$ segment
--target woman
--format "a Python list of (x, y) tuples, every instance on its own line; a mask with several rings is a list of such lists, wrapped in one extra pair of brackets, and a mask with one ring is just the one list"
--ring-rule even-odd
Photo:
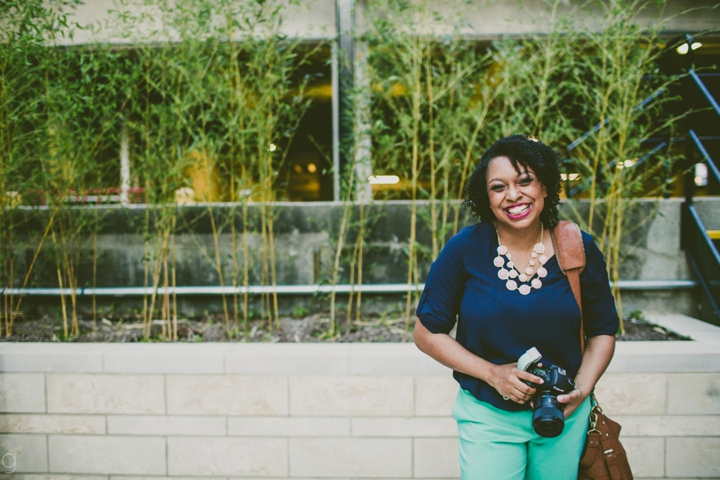
[[(560, 181), (557, 155), (547, 146), (532, 137), (515, 135), (499, 140), (485, 152), (465, 187), (465, 204), (482, 222), (465, 228), (450, 239), (432, 266), (417, 311), (415, 342), (422, 351), (453, 370), (460, 387), (453, 414), (458, 424), (462, 479), (529, 479), (560, 480), (577, 478), (577, 468), (587, 431), (590, 402), (588, 397), (613, 356), (618, 318), (610, 290), (603, 256), (587, 233), (582, 234), (587, 264), (581, 276), (584, 329), (587, 340), (583, 355), (580, 343), (580, 312), (568, 280), (557, 265), (550, 233), (558, 220)], [(576, 389), (557, 398), (564, 405), (565, 424), (563, 433), (553, 439), (540, 436), (533, 431), (531, 401), (536, 389), (524, 383), (541, 384), (543, 379), (517, 368), (517, 359), (531, 347), (537, 347), (545, 362), (562, 367), (575, 382)], [(449, 335), (457, 320), (456, 340)]]

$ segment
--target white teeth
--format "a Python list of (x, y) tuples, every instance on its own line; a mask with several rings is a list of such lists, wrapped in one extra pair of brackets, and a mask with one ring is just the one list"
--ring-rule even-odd
[(529, 206), (530, 205), (523, 205), (521, 206), (513, 207), (506, 209), (511, 215), (518, 215), (523, 213), (528, 210)]

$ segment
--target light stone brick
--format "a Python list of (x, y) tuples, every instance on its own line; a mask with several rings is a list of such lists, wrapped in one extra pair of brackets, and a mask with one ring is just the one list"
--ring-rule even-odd
[(50, 471), (67, 473), (108, 474), (165, 475), (167, 471), (166, 466), (166, 443), (164, 438), (153, 437), (50, 435), (48, 440)]
[(288, 415), (287, 384), (286, 378), (273, 376), (199, 375), (167, 376), (168, 413), (174, 415)]
[(626, 451), (633, 474), (638, 477), (650, 477), (655, 478), (664, 476), (665, 454), (665, 438), (647, 438), (627, 437), (621, 436), (621, 441)]
[(180, 435), (215, 436), (223, 436), (227, 435), (226, 421), (225, 417), (209, 416), (158, 416), (144, 415), (140, 416), (130, 415), (109, 415), (107, 419), (108, 433), (112, 435), (153, 435), (157, 436)]
[(45, 396), (45, 379), (43, 374), (32, 374), (9, 373), (5, 374), (0, 374), (0, 412), (7, 413), (34, 413), (46, 411)]
[(0, 415), (0, 433), (34, 433), (57, 434), (106, 434), (106, 424), (104, 416), (80, 415), (53, 415), (13, 414), (8, 414), (4, 415)]
[(613, 419), (622, 425), (622, 436), (653, 436), (657, 437), (670, 436), (720, 436), (720, 416), (701, 416), (643, 415), (637, 416), (613, 415)]
[(667, 475), (680, 477), (691, 476), (706, 478), (720, 478), (720, 438), (702, 437), (695, 437), (691, 438), (666, 438)]
[(720, 351), (707, 344), (703, 338), (703, 343), (695, 341), (669, 342), (646, 341), (632, 342), (618, 342), (613, 360), (608, 368), (608, 372), (616, 373), (656, 373), (679, 372), (717, 372), (720, 368)]
[(287, 439), (269, 438), (221, 438), (199, 437), (169, 437), (168, 442), (168, 475), (183, 475), (200, 476), (215, 475), (260, 476), (287, 476), (288, 466), (288, 458)]
[(108, 373), (131, 373), (150, 374), (155, 373), (178, 374), (224, 374), (224, 363), (225, 353), (232, 348), (229, 344), (208, 343), (198, 344), (173, 344), (138, 343), (134, 344), (123, 344), (103, 355), (104, 365), (104, 371)]
[(0, 435), (0, 473), (8, 474), (17, 472), (20, 473), (26, 472), (30, 473), (35, 472), (48, 472), (47, 438), (43, 435), (24, 435), (20, 434), (14, 435)]
[[(51, 474), (22, 474), (20, 475), (13, 475), (11, 480), (109, 480), (110, 477), (106, 476), (90, 475), (73, 475)], [(132, 478), (131, 476), (126, 478)]]
[(403, 377), (357, 376), (302, 376), (290, 378), (290, 411), (293, 416), (411, 416), (413, 411), (413, 383), (411, 378)]
[(352, 418), (352, 436), (393, 437), (450, 437), (457, 438), (458, 433), (456, 422), (451, 417), (441, 418), (415, 418)]
[(350, 419), (330, 417), (229, 417), (228, 422), (228, 435), (233, 436), (301, 436), (305, 437), (320, 436), (326, 437), (331, 436), (350, 436)]
[(668, 413), (681, 415), (696, 414), (720, 414), (720, 374), (677, 374), (668, 376)]
[(442, 376), (415, 377), (415, 414), (418, 416), (430, 416), (451, 417), (452, 410), (459, 388), (457, 381), (450, 375)]
[(225, 358), (226, 373), (243, 374), (258, 374), (277, 375), (300, 374), (349, 374), (349, 344), (311, 344), (293, 343), (271, 344), (250, 344), (236, 344), (228, 352)]
[(350, 343), (350, 372), (354, 374), (376, 374), (381, 371), (386, 375), (396, 375), (433, 374), (437, 375), (452, 374), (452, 370), (444, 366), (419, 350), (413, 343), (404, 344), (392, 343)]
[(601, 378), (596, 387), (597, 398), (603, 410), (611, 416), (621, 414), (664, 414), (666, 410), (666, 376), (661, 374), (647, 374), (643, 375), (631, 374), (606, 374)]
[(163, 377), (158, 375), (51, 374), (47, 375), (48, 411), (52, 413), (119, 414), (160, 414), (165, 413), (165, 401)]
[[(112, 475), (107, 478), (110, 480), (161, 480), (157, 477), (149, 476), (140, 476), (118, 475)], [(197, 477), (181, 476), (173, 476), (171, 477), (160, 477), (168, 480), (198, 480)], [(221, 477), (213, 476), (211, 480), (229, 480), (225, 477)]]
[[(157, 477), (151, 476), (142, 476), (116, 475), (112, 475), (107, 478), (110, 480), (161, 480)], [(198, 477), (182, 476), (168, 476), (166, 477), (160, 477), (161, 479), (174, 480), (198, 480)], [(213, 476), (210, 480), (228, 480), (228, 477), (223, 477)]]
[[(110, 475), (109, 480), (161, 480), (160, 478), (156, 477), (149, 477), (133, 475), (134, 476), (122, 475)], [(162, 477), (162, 480), (194, 480), (198, 480), (198, 477), (185, 477), (173, 476), (171, 477)], [(211, 480), (228, 480), (227, 477), (217, 477), (213, 476)]]
[(343, 476), (356, 477), (412, 477), (412, 448), (410, 439), (360, 438), (291, 438), (289, 443), (290, 457), (290, 476), (322, 477), (339, 477)]
[(431, 439), (414, 439), (414, 477), (419, 478), (458, 478), (460, 475), (458, 438), (450, 439)]
[(64, 372), (87, 373), (102, 373), (102, 354), (111, 350), (117, 346), (112, 344), (100, 344), (84, 343), (80, 344), (68, 343), (26, 343), (3, 343), (0, 347), (0, 371), (11, 372)]

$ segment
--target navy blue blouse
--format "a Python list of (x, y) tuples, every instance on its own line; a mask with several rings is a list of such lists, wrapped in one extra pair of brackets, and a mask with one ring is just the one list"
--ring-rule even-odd
[[(417, 315), (424, 326), (432, 333), (449, 333), (458, 320), (456, 340), (472, 353), (490, 362), (498, 365), (516, 362), (520, 355), (533, 346), (541, 352), (544, 360), (564, 368), (572, 378), (576, 375), (581, 363), (581, 350), (579, 336), (580, 312), (567, 278), (561, 271), (554, 254), (544, 266), (548, 273), (542, 280), (542, 287), (525, 295), (507, 289), (504, 281), (499, 278), (493, 260), (497, 255), (498, 244), (494, 225), (487, 221), (463, 229), (449, 241), (433, 264), (417, 309)], [(607, 275), (605, 260), (589, 234), (583, 232), (582, 236), (586, 255), (586, 266), (581, 276), (585, 336), (615, 335), (619, 322)], [(455, 371), (454, 376), (463, 388), (480, 400), (502, 409), (512, 411), (530, 409), (530, 404), (522, 405), (503, 399), (495, 389), (483, 381), (466, 374)]]

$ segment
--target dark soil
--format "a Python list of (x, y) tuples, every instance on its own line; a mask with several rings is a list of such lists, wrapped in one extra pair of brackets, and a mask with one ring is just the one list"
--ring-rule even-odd
[[(280, 317), (279, 325), (270, 327), (266, 320), (249, 321), (246, 330), (241, 320), (238, 332), (231, 340), (227, 338), (225, 320), (221, 315), (206, 315), (200, 318), (188, 318), (178, 319), (178, 339), (182, 342), (223, 342), (227, 341), (275, 343), (280, 342), (412, 342), (412, 322), (407, 329), (402, 313), (368, 316), (359, 321), (345, 322), (345, 315), (339, 315), (337, 332), (334, 336), (329, 333), (330, 320), (327, 315), (317, 314), (304, 316), (300, 318)], [(98, 315), (94, 326), (91, 315), (83, 315), (78, 320), (80, 335), (67, 340), (74, 342), (124, 342), (161, 341), (165, 339), (162, 320), (154, 320), (151, 326), (149, 340), (143, 340), (143, 327), (140, 314), (119, 316)], [(11, 336), (1, 338), (7, 342), (51, 342), (64, 340), (62, 320), (53, 315), (20, 316), (16, 319)], [(672, 341), (688, 339), (645, 320), (635, 312), (632, 317), (625, 320), (625, 334), (616, 338), (621, 341)]]
[(617, 340), (622, 341), (679, 341), (690, 340), (690, 338), (680, 335), (665, 328), (654, 324), (646, 320), (640, 316), (632, 316), (625, 319), (624, 324), (625, 331), (624, 335), (617, 335)]

